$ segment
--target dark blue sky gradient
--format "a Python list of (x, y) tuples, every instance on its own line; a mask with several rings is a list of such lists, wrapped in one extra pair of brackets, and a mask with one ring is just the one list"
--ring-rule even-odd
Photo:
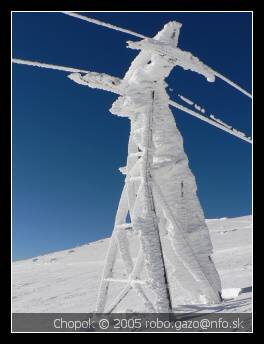
[[(13, 259), (21, 259), (75, 246), (111, 235), (115, 215), (124, 179), (117, 168), (126, 164), (127, 146), (129, 131), (129, 120), (110, 115), (109, 109), (116, 96), (112, 94), (79, 86), (67, 78), (66, 73), (13, 64)], [(114, 31), (78, 20), (60, 13), (13, 13), (13, 57), (75, 67), (122, 77), (138, 52), (126, 48), (126, 40), (138, 40), (124, 33)], [(200, 200), (207, 218), (232, 217), (251, 214), (251, 145), (173, 108), (178, 127), (183, 135), (185, 149), (189, 157), (191, 168), (196, 178)], [(251, 13), (87, 13), (87, 15), (153, 37), (169, 20), (177, 20), (183, 24), (179, 40), (179, 47), (190, 51), (204, 62), (251, 92)], [(176, 67), (167, 81), (174, 91), (169, 91), (171, 98), (180, 102), (177, 93), (186, 96), (205, 108), (207, 114), (214, 114), (251, 137), (251, 100), (220, 80), (210, 84), (202, 76)]]

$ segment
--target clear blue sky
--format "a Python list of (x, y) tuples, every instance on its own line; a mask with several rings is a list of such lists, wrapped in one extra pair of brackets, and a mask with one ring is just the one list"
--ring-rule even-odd
[[(66, 73), (13, 64), (13, 259), (20, 259), (68, 248), (111, 235), (115, 215), (124, 179), (117, 168), (126, 164), (127, 146), (129, 131), (129, 120), (110, 115), (109, 109), (116, 96), (112, 94), (77, 85), (66, 77)], [(126, 40), (138, 40), (124, 33), (114, 31), (78, 20), (60, 13), (13, 13), (13, 57), (76, 67), (123, 77), (126, 71), (137, 52), (126, 48)], [(207, 218), (245, 216), (251, 213), (251, 145), (173, 108), (177, 125), (183, 135), (185, 149), (189, 157), (191, 168), (196, 178), (200, 200)], [(190, 51), (204, 62), (251, 92), (251, 13), (86, 13), (90, 16), (153, 37), (169, 20), (177, 20), (183, 24), (179, 40), (179, 47)], [(251, 136), (251, 100), (218, 79), (213, 85), (197, 74), (175, 67), (168, 80), (171, 98), (177, 100), (177, 94), (183, 94), (205, 108), (208, 114), (213, 114)]]

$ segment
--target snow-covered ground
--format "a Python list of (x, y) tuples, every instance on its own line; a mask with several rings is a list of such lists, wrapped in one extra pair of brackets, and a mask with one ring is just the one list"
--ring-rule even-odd
[[(57, 252), (21, 261), (14, 262), (12, 271), (13, 287), (12, 299), (13, 312), (90, 312), (94, 311), (103, 266), (109, 243), (109, 238), (90, 243), (71, 249)], [(225, 301), (219, 305), (208, 306), (204, 305), (179, 305), (175, 308), (175, 312), (183, 311), (190, 312), (194, 311), (227, 312), (251, 312), (252, 292), (252, 216), (245, 216), (237, 218), (227, 218), (207, 220), (214, 249), (214, 259), (221, 278), (224, 295), (229, 298), (235, 293), (239, 293), (237, 297)], [(120, 311), (132, 310), (142, 301), (131, 291), (131, 296)], [(113, 294), (117, 292), (113, 289)], [(136, 250), (135, 246), (132, 251)], [(241, 288), (240, 292), (237, 288)]]

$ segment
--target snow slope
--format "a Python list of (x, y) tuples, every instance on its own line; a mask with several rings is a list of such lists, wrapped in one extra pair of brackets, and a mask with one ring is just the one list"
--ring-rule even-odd
[[(94, 311), (100, 279), (109, 243), (109, 238), (90, 243), (68, 250), (61, 251), (13, 263), (12, 275), (13, 285), (12, 300), (13, 312), (90, 312)], [(175, 312), (183, 311), (190, 312), (194, 311), (231, 312), (251, 312), (252, 280), (252, 261), (251, 257), (252, 241), (252, 216), (245, 216), (231, 219), (226, 218), (207, 220), (214, 249), (214, 259), (221, 278), (223, 288), (241, 288), (241, 292), (236, 298), (224, 301), (221, 305), (179, 305), (174, 308)], [(115, 311), (140, 310), (141, 301), (132, 291), (131, 296)], [(137, 251), (137, 246), (131, 234), (132, 255)], [(224, 294), (231, 295), (233, 290), (225, 290)], [(113, 295), (118, 291), (112, 290)]]

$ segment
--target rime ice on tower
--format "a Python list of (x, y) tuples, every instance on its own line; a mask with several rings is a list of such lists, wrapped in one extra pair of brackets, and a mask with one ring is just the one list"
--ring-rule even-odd
[[(130, 118), (131, 126), (128, 148), (127, 165), (120, 170), (125, 176), (125, 183), (116, 216), (115, 225), (100, 287), (97, 306), (97, 312), (114, 312), (132, 290), (142, 299), (145, 311), (152, 312), (170, 312), (177, 304), (192, 303), (220, 303), (221, 282), (212, 259), (212, 246), (202, 209), (196, 194), (196, 184), (195, 179), (188, 165), (188, 159), (184, 151), (182, 138), (169, 107), (169, 98), (166, 92), (167, 85), (164, 80), (177, 64), (202, 74), (210, 81), (215, 80), (210, 70), (189, 53), (183, 52), (177, 47), (181, 23), (170, 22), (152, 39), (143, 40), (136, 43), (129, 42), (129, 47), (142, 50), (131, 65), (123, 80), (96, 73), (89, 73), (84, 76), (71, 73), (70, 78), (79, 83), (113, 92), (120, 95), (110, 110), (112, 114)], [(125, 266), (125, 277), (117, 278), (113, 273), (118, 253)], [(136, 256), (132, 255), (130, 249), (131, 235), (139, 240), (139, 249)], [(117, 295), (111, 294), (111, 282), (123, 286)]]

